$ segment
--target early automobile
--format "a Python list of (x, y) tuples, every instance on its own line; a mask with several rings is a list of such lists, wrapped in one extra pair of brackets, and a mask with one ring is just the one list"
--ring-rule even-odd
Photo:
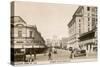
[(74, 57), (85, 56), (86, 56), (86, 50), (74, 50)]

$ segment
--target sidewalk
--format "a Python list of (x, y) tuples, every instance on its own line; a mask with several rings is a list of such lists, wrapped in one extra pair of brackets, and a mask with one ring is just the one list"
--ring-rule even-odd
[(71, 59), (70, 62), (88, 62), (97, 61), (97, 58), (88, 58), (82, 59), (83, 58), (79, 59)]

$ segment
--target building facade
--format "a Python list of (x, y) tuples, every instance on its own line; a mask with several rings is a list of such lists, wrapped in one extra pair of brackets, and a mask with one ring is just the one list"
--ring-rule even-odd
[(95, 51), (97, 51), (97, 7), (91, 6), (90, 7), (87, 6), (83, 7), (82, 7), (80, 11), (82, 14), (81, 22), (82, 21), (80, 24), (79, 22), (80, 26), (80, 30), (79, 28), (80, 31), (79, 36), (79, 40), (80, 46), (79, 44), (80, 47), (85, 49), (90, 52)]
[(79, 6), (79, 7), (74, 14), (71, 21), (70, 21), (68, 25), (70, 37), (70, 43), (69, 41), (70, 45), (74, 45), (71, 47), (75, 48), (78, 47), (76, 48), (82, 49), (86, 49), (88, 51), (96, 51), (97, 49), (97, 26), (96, 28), (97, 24), (97, 7), (91, 6)]
[(69, 42), (69, 38), (67, 37), (63, 37), (61, 40), (62, 48), (64, 49), (68, 49), (70, 47)]
[(44, 40), (40, 33), (41, 32), (38, 32), (37, 28), (34, 24), (33, 26), (31, 25), (27, 25), (27, 23), (19, 16), (12, 16), (11, 19), (11, 57), (14, 57), (10, 60), (13, 62), (19, 62), (19, 61), (23, 62), (28, 61), (34, 59), (34, 54), (41, 53), (46, 49), (45, 41)]
[(68, 24), (69, 32), (69, 41), (70, 47), (72, 47), (74, 49), (78, 48), (77, 49), (79, 48), (79, 38), (78, 40), (79, 36), (79, 30), (80, 24), (79, 26), (80, 20), (78, 20), (82, 17), (81, 16), (79, 12), (77, 12), (81, 9), (79, 7), (74, 14), (71, 20)]

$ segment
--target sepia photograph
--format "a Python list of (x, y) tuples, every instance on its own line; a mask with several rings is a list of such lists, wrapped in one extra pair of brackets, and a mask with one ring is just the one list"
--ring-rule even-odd
[(98, 9), (97, 6), (72, 4), (64, 4), (48, 3), (30, 2), (18, 1), (15, 1), (11, 2), (11, 24), (10, 22), (11, 28), (11, 32), (10, 30), (11, 38), (11, 63), (12, 65), (27, 64), (48, 64), (63, 63), (80, 62), (97, 61), (97, 54), (98, 50), (97, 39), (97, 27), (98, 17), (97, 13)]

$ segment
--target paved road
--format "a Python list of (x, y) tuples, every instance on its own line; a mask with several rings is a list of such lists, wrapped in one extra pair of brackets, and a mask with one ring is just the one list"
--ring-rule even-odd
[[(69, 61), (70, 60), (69, 56), (70, 56), (69, 52), (65, 50), (59, 50), (58, 48), (57, 53), (57, 54), (52, 53), (52, 62), (53, 61), (66, 61), (64, 60)], [(37, 61), (51, 61), (51, 60), (49, 60), (48, 56), (48, 52), (47, 54), (43, 54), (37, 55)]]
[(45, 61), (49, 61), (53, 62), (51, 61), (56, 62), (54, 61), (61, 62), (68, 62), (78, 60), (84, 60), (84, 61), (92, 58), (95, 59), (96, 59), (96, 53), (88, 53), (88, 56), (74, 57), (74, 59), (70, 59), (70, 52), (66, 50), (58, 49), (57, 50), (57, 54), (52, 53), (52, 60), (48, 60), (48, 54), (44, 55), (46, 54), (43, 54), (37, 55), (37, 60), (36, 61), (38, 62)]
[(80, 61), (78, 62), (83, 61), (89, 61), (96, 60), (96, 53), (88, 53), (88, 55), (86, 56), (76, 57), (72, 59), (70, 59), (70, 52), (66, 50), (58, 49), (57, 50), (57, 54), (52, 53), (52, 60), (49, 60), (48, 55), (48, 53), (44, 54), (37, 54), (37, 59), (32, 63), (36, 63), (36, 65), (38, 61), (38, 64), (53, 63), (57, 63), (66, 62), (76, 62)]

